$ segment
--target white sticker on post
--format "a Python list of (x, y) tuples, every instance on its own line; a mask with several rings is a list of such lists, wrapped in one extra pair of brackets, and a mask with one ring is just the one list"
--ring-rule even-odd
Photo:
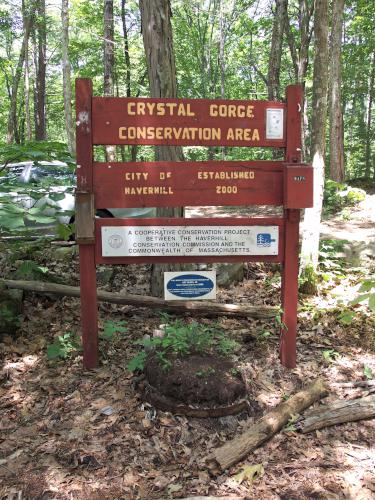
[(284, 121), (284, 110), (279, 108), (268, 108), (266, 111), (266, 139), (283, 139)]

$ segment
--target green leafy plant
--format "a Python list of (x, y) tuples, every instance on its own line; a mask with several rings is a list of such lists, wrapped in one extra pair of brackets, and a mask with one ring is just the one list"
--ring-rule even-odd
[[(0, 144), (0, 224), (1, 232), (8, 233), (26, 234), (30, 231), (34, 231), (33, 226), (48, 224), (50, 227), (58, 224), (56, 216), (72, 216), (72, 210), (64, 210), (57, 203), (73, 193), (73, 173), (75, 165), (75, 161), (68, 151), (65, 144), (51, 141), (36, 141), (23, 144)], [(43, 168), (45, 174), (39, 178), (33, 177), (33, 169), (26, 183), (21, 173), (23, 166), (18, 164), (25, 161), (33, 167)], [(57, 160), (65, 164), (45, 164)]]
[(355, 305), (367, 301), (369, 307), (373, 314), (375, 314), (375, 278), (365, 279), (362, 284), (359, 290), (360, 295), (350, 302), (351, 305)]
[(129, 363), (128, 362), (127, 368), (130, 372), (141, 371), (143, 371), (145, 364), (146, 359), (148, 354), (144, 351), (140, 351), (137, 355), (133, 357)]
[[(322, 240), (320, 244), (319, 255), (319, 276), (325, 275), (325, 279), (327, 282), (330, 275), (342, 275), (347, 265), (347, 264), (343, 257), (344, 247), (348, 244), (348, 240), (333, 240)], [(329, 273), (328, 276), (325, 274)]]
[(259, 463), (254, 465), (247, 465), (243, 467), (240, 472), (233, 476), (233, 480), (241, 484), (245, 481), (250, 485), (256, 480), (263, 476), (265, 471), (263, 464)]
[(80, 338), (79, 339), (78, 335), (68, 332), (66, 334), (60, 335), (55, 339), (53, 343), (47, 346), (47, 356), (49, 360), (66, 359), (70, 358), (79, 353), (82, 349)]
[(207, 368), (199, 370), (196, 373), (197, 376), (200, 377), (205, 378), (203, 377), (208, 377), (215, 374), (216, 372), (216, 370), (212, 367), (207, 367)]
[(277, 272), (273, 274), (272, 277), (268, 277), (265, 279), (264, 284), (265, 288), (268, 288), (279, 287), (281, 283), (281, 276), (279, 272)]
[(275, 323), (277, 327), (283, 329), (283, 330), (287, 330), (288, 329), (286, 325), (283, 321), (283, 310), (280, 308), (277, 313), (275, 317)]
[(349, 209), (348, 208), (344, 208), (341, 212), (341, 216), (343, 219), (343, 220), (347, 221), (351, 220), (351, 213)]
[[(143, 349), (154, 352), (163, 369), (170, 369), (171, 363), (167, 354), (173, 354), (179, 356), (186, 356), (192, 353), (206, 354), (213, 353), (223, 356), (229, 356), (238, 346), (237, 342), (228, 338), (223, 330), (216, 326), (199, 324), (195, 322), (188, 323), (178, 319), (173, 321), (168, 317), (164, 315), (162, 316), (164, 332), (162, 336), (150, 338), (148, 337), (136, 342)], [(129, 371), (143, 370), (147, 356), (143, 350), (128, 363), (127, 367)]]
[(311, 262), (304, 268), (303, 272), (299, 278), (299, 290), (303, 293), (310, 295), (314, 295), (317, 290), (318, 280), (318, 276), (315, 268)]
[(36, 262), (29, 260), (25, 260), (18, 268), (15, 274), (16, 277), (22, 279), (39, 279), (43, 280), (44, 277), (48, 274), (49, 270), (47, 267), (39, 266)]
[(231, 339), (224, 337), (218, 341), (217, 346), (217, 350), (220, 354), (224, 356), (228, 356), (236, 350), (238, 346), (238, 342), (232, 339)]
[(115, 339), (118, 334), (124, 333), (127, 331), (127, 327), (125, 325), (125, 321), (107, 321), (104, 323), (103, 330), (99, 333), (99, 337), (104, 340), (111, 341)]
[(288, 422), (285, 426), (283, 430), (285, 432), (295, 432), (296, 430), (296, 422), (298, 421), (299, 417), (299, 415), (297, 414), (292, 414)]
[(261, 339), (266, 339), (273, 335), (272, 334), (271, 332), (267, 330), (263, 330), (259, 335), (258, 338)]
[(364, 190), (350, 186), (346, 184), (336, 182), (329, 179), (325, 180), (324, 196), (324, 200), (323, 204), (325, 213), (333, 213), (338, 211), (347, 206), (352, 206), (364, 200), (366, 196), (366, 194)]
[(232, 368), (230, 371), (231, 375), (234, 377), (238, 376), (241, 372), (238, 368)]
[(20, 324), (21, 320), (21, 316), (16, 314), (9, 307), (6, 303), (0, 305), (0, 321), (3, 325), (7, 325), (7, 327), (12, 326), (16, 328), (18, 328)]
[(156, 351), (156, 356), (159, 363), (162, 367), (164, 371), (168, 371), (171, 367), (172, 365), (171, 361), (167, 359), (165, 351)]
[(347, 325), (351, 324), (355, 315), (353, 312), (347, 309), (345, 309), (340, 313), (339, 318), (339, 322), (344, 325)]
[(0, 144), (0, 156), (1, 170), (5, 170), (9, 164), (27, 161), (31, 161), (35, 164), (37, 164), (41, 161), (49, 161), (58, 160), (66, 163), (73, 171), (75, 161), (69, 152), (66, 144), (56, 141), (29, 141), (22, 144)]
[(332, 363), (340, 356), (338, 352), (333, 349), (326, 349), (328, 350), (323, 350), (322, 354), (324, 361), (328, 363)]
[(58, 224), (57, 225), (57, 233), (59, 237), (66, 241), (68, 241), (75, 233), (75, 225), (74, 223), (70, 224), (66, 224), (60, 223)]
[(363, 373), (367, 380), (372, 380), (374, 377), (374, 375), (370, 367), (366, 365), (365, 365), (363, 369)]

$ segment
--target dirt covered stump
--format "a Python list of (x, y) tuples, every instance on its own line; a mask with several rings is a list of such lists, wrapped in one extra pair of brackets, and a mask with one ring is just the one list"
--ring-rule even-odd
[(162, 395), (176, 402), (191, 405), (199, 405), (207, 407), (213, 407), (229, 405), (246, 396), (246, 387), (240, 373), (232, 361), (219, 356), (202, 354), (193, 354), (183, 357), (179, 357), (172, 353), (168, 353), (161, 361), (157, 353), (151, 353), (147, 359), (144, 372), (148, 383)]

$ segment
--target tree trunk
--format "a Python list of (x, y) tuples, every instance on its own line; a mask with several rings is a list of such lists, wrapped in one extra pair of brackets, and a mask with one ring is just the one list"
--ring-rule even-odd
[[(177, 86), (171, 22), (170, 19), (171, 15), (170, 4), (169, 0), (140, 0), (143, 39), (146, 57), (151, 97), (160, 98), (177, 98)], [(182, 148), (173, 146), (156, 146), (155, 150), (157, 161), (183, 161), (183, 156)], [(181, 215), (181, 209), (177, 208), (175, 215)], [(173, 208), (168, 210), (172, 210), (169, 215), (173, 215)]]
[(35, 116), (36, 120), (35, 127), (35, 136), (36, 140), (46, 140), (46, 134), (45, 104), (46, 98), (46, 23), (45, 0), (38, 0), (36, 10), (37, 19), (36, 23), (37, 33), (37, 43), (38, 47), (36, 81), (36, 108)]
[[(369, 179), (371, 171), (371, 134), (372, 113), (373, 97), (374, 88), (375, 72), (375, 51), (372, 55), (372, 60), (368, 88), (367, 112), (366, 135), (365, 163), (365, 177)], [(375, 179), (375, 168), (373, 174)]]
[[(169, 0), (140, 0), (141, 19), (143, 39), (147, 65), (151, 97), (158, 98), (177, 98), (177, 86), (171, 22), (171, 12)], [(152, 269), (151, 284), (151, 293), (156, 296), (161, 296), (163, 289), (163, 271), (180, 269), (182, 266), (154, 264)], [(157, 161), (183, 161), (183, 156), (182, 148), (177, 146), (155, 146), (155, 156)], [(157, 217), (182, 217), (184, 208), (178, 207), (176, 208), (158, 208)]]
[[(113, 0), (104, 0), (104, 96), (114, 96), (114, 29), (113, 6)], [(106, 155), (106, 161), (112, 162), (116, 160), (116, 151), (114, 146), (109, 145), (105, 147)]]
[(330, 86), (330, 178), (337, 182), (343, 182), (345, 177), (344, 166), (344, 143), (343, 120), (341, 96), (341, 88), (342, 78), (341, 74), (342, 60), (341, 56), (344, 0), (337, 0), (333, 2), (332, 18), (334, 21), (332, 25), (331, 45), (330, 49), (331, 63)]
[(126, 22), (126, 0), (121, 0), (121, 15), (123, 31), (124, 43), (124, 52), (126, 72), (126, 93), (127, 97), (131, 97), (131, 71), (130, 62), (129, 47), (128, 34)]
[(278, 405), (276, 408), (265, 415), (256, 423), (243, 433), (216, 449), (210, 456), (206, 458), (206, 462), (210, 470), (215, 474), (222, 472), (246, 457), (249, 453), (258, 447), (269, 439), (284, 426), (293, 415), (298, 414), (326, 395), (326, 389), (323, 380), (319, 379), (312, 384), (296, 394), (286, 401)]
[(269, 100), (280, 100), (280, 73), (283, 39), (283, 35), (285, 30), (287, 13), (288, 0), (276, 0), (276, 8), (274, 18), (272, 36), (271, 48), (268, 66), (268, 74), (267, 78), (268, 96)]
[(315, 42), (315, 52), (313, 79), (312, 118), (311, 151), (312, 161), (314, 172), (314, 207), (305, 209), (305, 214), (304, 221), (302, 226), (303, 230), (301, 254), (301, 268), (302, 274), (311, 264), (316, 270), (318, 261), (320, 226), (322, 208), (324, 181), (325, 153), (325, 134), (327, 111), (328, 63), (328, 0), (316, 0), (314, 20)]
[(375, 417), (375, 395), (371, 395), (369, 396), (352, 400), (340, 400), (336, 402), (314, 410), (305, 415), (302, 421), (298, 424), (298, 428), (304, 433), (305, 433), (342, 423), (357, 421)]
[[(299, 0), (298, 21), (299, 43), (298, 50), (297, 48), (290, 24), (289, 18), (287, 15), (286, 30), (293, 65), (296, 81), (302, 84), (304, 90), (306, 76), (308, 65), (308, 57), (311, 38), (311, 30), (310, 23), (315, 3), (308, 0)], [(308, 156), (307, 151), (307, 138), (308, 132), (307, 109), (307, 100), (304, 92), (303, 92), (301, 124), (301, 133), (302, 159), (304, 159)]]
[(75, 155), (75, 141), (72, 116), (72, 100), (71, 77), (71, 70), (68, 52), (69, 42), (69, 0), (62, 0), (61, 20), (62, 24), (62, 56), (63, 78), (64, 111), (65, 117), (65, 122), (68, 147), (71, 154)]
[(300, 38), (300, 45), (298, 63), (298, 82), (302, 83), (304, 91), (302, 97), (301, 136), (302, 158), (303, 160), (309, 156), (308, 140), (308, 125), (307, 100), (305, 90), (305, 83), (309, 60), (309, 50), (311, 39), (311, 29), (310, 24), (314, 9), (314, 1), (304, 0), (299, 0), (299, 16)]
[(13, 79), (11, 89), (11, 95), (9, 112), (8, 116), (7, 137), (7, 143), (19, 142), (17, 119), (17, 101), (19, 85), (21, 80), (23, 66), (25, 59), (26, 49), (32, 23), (32, 13), (26, 13), (25, 10), (23, 17), (24, 28), (23, 31), (23, 39), (17, 65)]
[[(29, 49), (29, 34), (26, 39), (25, 46), (25, 70), (24, 77), (25, 99), (25, 109), (26, 131), (26, 137), (28, 141), (31, 141), (32, 137), (31, 114), (30, 111), (30, 72)], [(27, 20), (27, 15), (25, 11), (25, 3), (23, 0), (23, 22), (25, 27)], [(31, 25), (30, 27), (29, 33), (31, 30)]]
[[(221, 99), (225, 99), (225, 75), (226, 71), (225, 62), (225, 22), (223, 0), (220, 0), (219, 11), (219, 58), (218, 56), (219, 61), (220, 81), (220, 95)], [(226, 159), (226, 148), (221, 146), (221, 159), (224, 160)]]
[[(131, 98), (131, 64), (129, 50), (129, 46), (128, 33), (126, 21), (126, 0), (121, 0), (121, 15), (123, 31), (124, 43), (124, 52), (126, 72), (126, 96)], [(131, 161), (135, 162), (137, 159), (137, 145), (131, 145), (130, 147), (131, 157)]]

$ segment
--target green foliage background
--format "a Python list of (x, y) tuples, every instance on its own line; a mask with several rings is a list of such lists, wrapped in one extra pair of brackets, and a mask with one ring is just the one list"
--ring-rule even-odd
[[(251, 0), (171, 0), (172, 19), (179, 97), (191, 98), (264, 99), (268, 93), (262, 74), (266, 76), (271, 41), (274, 3)], [(345, 155), (347, 178), (363, 177), (365, 170), (365, 150), (369, 96), (369, 81), (374, 68), (373, 58), (375, 43), (373, 25), (375, 18), (375, 3), (363, 0), (346, 3), (343, 45), (343, 96)], [(103, 88), (103, 0), (70, 0), (70, 34), (69, 54), (72, 70), (72, 91), (75, 77), (88, 77), (93, 79), (95, 94), (102, 94)], [(53, 1), (47, 5), (47, 102), (46, 107), (48, 140), (66, 140), (63, 106), (61, 59), (61, 35), (60, 2)], [(22, 39), (22, 17), (21, 0), (5, 0), (0, 9), (0, 141), (5, 142), (6, 137), (10, 87), (17, 63)], [(132, 95), (148, 96), (148, 87), (145, 59), (140, 26), (140, 15), (138, 2), (131, 0), (126, 2), (126, 18), (130, 50)], [(117, 95), (126, 95), (126, 72), (120, 1), (114, 1), (115, 17), (115, 91)], [(284, 36), (281, 79), (281, 89), (295, 80), (288, 44)], [(246, 159), (270, 156), (270, 152), (244, 148), (232, 148), (225, 151), (227, 159)], [(288, 7), (291, 32), (298, 48), (299, 32), (298, 28), (299, 2), (290, 0)], [(20, 135), (23, 142), (25, 136), (24, 111), (24, 81), (22, 77), (19, 92)], [(311, 102), (313, 47), (311, 42), (309, 53), (309, 65), (305, 85), (308, 108)], [(221, 88), (219, 52), (220, 36), (224, 36), (225, 47), (224, 54), (225, 67), (224, 96)], [(202, 148), (185, 148), (186, 159), (207, 159), (207, 151)], [(153, 154), (151, 148), (141, 148), (137, 158), (151, 159)], [(220, 4), (224, 14), (224, 25), (220, 33), (219, 12)], [(371, 150), (372, 163), (371, 176), (375, 176), (374, 154)], [(218, 147), (211, 155), (220, 159), (222, 152)], [(130, 159), (130, 148), (122, 152), (124, 159)], [(373, 123), (370, 130), (371, 143), (375, 142)], [(31, 85), (35, 85), (35, 76), (31, 69)], [(30, 58), (32, 55), (33, 45), (31, 36)]]

